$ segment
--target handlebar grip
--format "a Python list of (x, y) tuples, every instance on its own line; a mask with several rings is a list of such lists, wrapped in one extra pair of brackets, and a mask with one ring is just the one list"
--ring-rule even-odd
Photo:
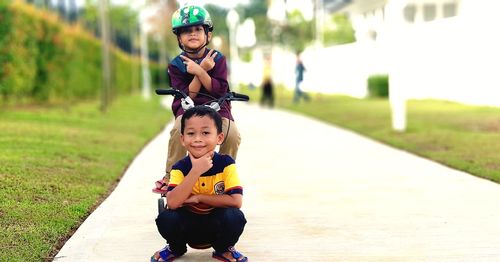
[(234, 97), (230, 100), (248, 101), (249, 101), (249, 96), (246, 95), (233, 92), (232, 93), (232, 97)]
[(170, 95), (174, 96), (178, 98), (187, 98), (188, 96), (184, 93), (182, 91), (175, 89), (172, 88), (168, 89), (155, 89), (156, 94), (161, 95)]
[(156, 94), (161, 95), (177, 95), (178, 93), (178, 91), (174, 89), (155, 89)]

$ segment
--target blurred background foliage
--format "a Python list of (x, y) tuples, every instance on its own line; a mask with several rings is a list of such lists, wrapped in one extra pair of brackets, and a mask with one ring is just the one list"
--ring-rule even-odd
[[(99, 2), (95, 0), (86, 0), (84, 6), (77, 6), (76, 0), (63, 1), (37, 0), (6, 0), (0, 2), (0, 71), (0, 98), (2, 104), (33, 103), (49, 103), (68, 102), (80, 99), (91, 99), (99, 97), (102, 87), (102, 57), (101, 30), (99, 14)], [(139, 90), (141, 81), (140, 64), (140, 8), (134, 9), (127, 5), (111, 5), (108, 12), (110, 25), (112, 47), (111, 62), (112, 96), (128, 93)], [(248, 62), (252, 60), (251, 51), (253, 47), (277, 44), (294, 52), (301, 51), (315, 40), (314, 29), (314, 20), (306, 20), (299, 10), (288, 13), (284, 23), (277, 24), (272, 22), (267, 15), (269, 0), (252, 0), (246, 5), (238, 5), (235, 9), (240, 17), (240, 23), (248, 18), (253, 19), (255, 26), (256, 46), (240, 48), (241, 59)], [(176, 36), (171, 33), (170, 19), (172, 11), (179, 7), (176, 0), (157, 1), (151, 0), (147, 4), (163, 3), (165, 7), (161, 16), (165, 17), (158, 26), (160, 34), (149, 35), (148, 48), (148, 56), (154, 62), (150, 65), (153, 85), (161, 85), (160, 81), (168, 81), (165, 76), (165, 65), (161, 60), (168, 61), (179, 53)], [(354, 41), (354, 34), (348, 18), (343, 16), (333, 16), (330, 26), (325, 28), (323, 45), (343, 44)], [(221, 52), (230, 56), (228, 48), (229, 34), (226, 19), (229, 10), (207, 3), (206, 7), (212, 15), (215, 24), (214, 35), (219, 37), (224, 44), (220, 46)]]
[[(78, 24), (61, 23), (58, 15), (52, 12), (37, 9), (20, 1), (12, 1), (0, 3), (0, 32), (2, 36), (0, 40), (0, 90), (1, 102), (5, 104), (44, 103), (70, 103), (75, 100), (92, 99), (99, 97), (101, 91), (102, 69), (102, 45), (99, 39), (89, 33)], [(113, 48), (111, 53), (112, 69), (112, 95), (128, 94), (137, 89), (140, 79), (139, 70), (140, 62), (138, 58), (131, 56), (123, 51), (131, 48), (130, 42), (122, 41), (117, 36), (115, 43), (123, 49)], [(154, 75), (158, 75), (161, 69), (154, 64), (150, 67)], [(116, 13), (123, 12), (123, 8), (118, 8)], [(121, 27), (116, 27), (119, 32)]]

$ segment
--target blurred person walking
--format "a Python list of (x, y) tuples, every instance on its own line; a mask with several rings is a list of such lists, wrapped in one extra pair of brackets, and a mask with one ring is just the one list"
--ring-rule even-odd
[(263, 106), (268, 106), (271, 108), (275, 107), (274, 106), (274, 94), (273, 90), (274, 88), (272, 80), (270, 77), (266, 77), (263, 82), (262, 87), (262, 93), (260, 103)]
[(272, 59), (271, 55), (266, 55), (265, 58), (264, 70), (263, 75), (262, 90), (260, 102), (261, 106), (269, 106), (270, 108), (274, 107), (274, 87), (272, 79), (272, 67), (271, 65)]
[(301, 90), (301, 86), (306, 69), (300, 57), (300, 52), (296, 52), (298, 53), (296, 54), (297, 60), (295, 70), (296, 78), (296, 82), (293, 101), (295, 103), (299, 103), (302, 97), (305, 101), (309, 101), (310, 99), (309, 95), (305, 92)]

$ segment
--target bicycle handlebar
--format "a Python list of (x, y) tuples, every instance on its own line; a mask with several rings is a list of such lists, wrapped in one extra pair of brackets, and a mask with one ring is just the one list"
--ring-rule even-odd
[[(229, 92), (225, 94), (225, 95), (218, 99), (213, 99), (220, 101), (219, 104), (221, 104), (224, 100), (237, 101), (249, 101), (249, 96), (242, 94), (234, 92)], [(178, 96), (184, 98), (188, 97), (185, 93), (179, 90), (175, 89), (156, 89), (155, 92), (159, 95), (167, 95)]]
[[(246, 95), (233, 92), (227, 92), (226, 94), (218, 99), (203, 93), (198, 93), (208, 96), (212, 98), (211, 104), (206, 106), (211, 106), (214, 110), (218, 111), (224, 102), (225, 101), (249, 101), (249, 97)], [(194, 107), (194, 102), (190, 97), (180, 90), (171, 88), (169, 89), (155, 89), (156, 94), (161, 95), (171, 95), (181, 99), (181, 104), (184, 110), (186, 110), (189, 108)]]

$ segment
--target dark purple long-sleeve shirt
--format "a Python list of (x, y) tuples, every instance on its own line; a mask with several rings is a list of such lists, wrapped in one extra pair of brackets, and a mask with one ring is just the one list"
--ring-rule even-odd
[[(229, 91), (229, 85), (227, 79), (227, 68), (226, 59), (219, 51), (213, 50), (218, 53), (214, 60), (215, 62), (215, 66), (207, 72), (211, 79), (212, 87), (212, 91), (210, 92), (202, 85), (199, 92), (193, 100), (196, 105), (202, 105), (214, 100), (214, 98), (220, 98)], [(189, 90), (189, 85), (195, 76), (186, 71), (186, 67), (179, 55), (171, 61), (171, 62), (168, 66), (168, 73), (170, 77), (170, 81), (172, 88), (181, 90), (188, 95)], [(221, 109), (218, 112), (221, 116), (229, 119), (234, 120), (231, 113), (231, 103), (227, 101), (221, 105)], [(180, 98), (174, 98), (172, 105), (172, 111), (176, 118), (185, 112), (184, 111), (181, 106), (181, 102)], [(199, 64), (208, 53), (209, 49), (207, 48), (202, 58), (192, 60)], [(184, 52), (180, 54), (186, 56), (188, 55)]]

